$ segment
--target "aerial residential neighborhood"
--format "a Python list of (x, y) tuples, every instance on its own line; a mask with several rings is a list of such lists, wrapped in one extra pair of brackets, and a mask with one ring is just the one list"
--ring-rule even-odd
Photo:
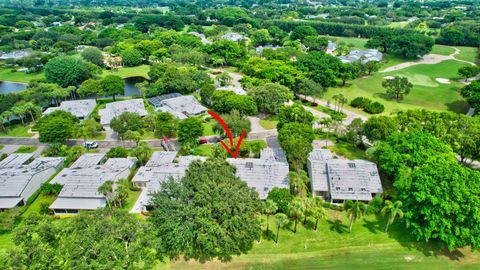
[(107, 0), (5, 0), (0, 2), (0, 270), (7, 269), (290, 269), (480, 269), (480, 1), (470, 0), (281, 0), (249, 1)]

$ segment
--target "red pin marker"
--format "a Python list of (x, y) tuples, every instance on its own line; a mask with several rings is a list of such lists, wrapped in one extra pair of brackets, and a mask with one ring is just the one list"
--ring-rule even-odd
[(246, 134), (246, 131), (243, 131), (235, 147), (235, 151), (234, 152), (230, 149), (234, 146), (234, 143), (232, 135), (230, 130), (227, 125), (222, 118), (212, 111), (208, 111), (208, 113), (218, 121), (221, 125), (225, 131), (229, 139), (230, 144), (230, 148), (222, 139), (220, 142), (224, 147), (231, 155), (232, 157), (237, 158), (240, 146)]

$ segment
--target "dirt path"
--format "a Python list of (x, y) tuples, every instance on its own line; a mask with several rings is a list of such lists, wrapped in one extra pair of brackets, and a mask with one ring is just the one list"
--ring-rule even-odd
[(394, 71), (403, 69), (412, 66), (420, 64), (437, 64), (447, 60), (453, 60), (465, 63), (472, 65), (475, 65), (475, 63), (468, 61), (458, 59), (454, 56), (459, 55), (460, 51), (459, 49), (455, 47), (450, 47), (455, 50), (455, 52), (449, 55), (429, 54), (424, 56), (418, 60), (414, 61), (410, 61), (386, 68), (380, 71), (381, 73)]

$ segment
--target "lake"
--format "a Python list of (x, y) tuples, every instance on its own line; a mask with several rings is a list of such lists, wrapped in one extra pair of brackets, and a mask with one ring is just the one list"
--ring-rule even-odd
[[(137, 87), (135, 87), (135, 84), (141, 82), (145, 81), (146, 79), (142, 77), (131, 77), (125, 79), (125, 83), (124, 96), (141, 95), (141, 94)], [(8, 81), (0, 81), (0, 94), (4, 94), (14, 92), (18, 92), (23, 90), (27, 88), (27, 84)]]

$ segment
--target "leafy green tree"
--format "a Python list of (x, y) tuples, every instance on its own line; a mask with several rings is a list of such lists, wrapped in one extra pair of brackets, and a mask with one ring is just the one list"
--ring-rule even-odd
[(68, 112), (57, 110), (39, 119), (36, 125), (39, 133), (39, 138), (40, 142), (49, 143), (64, 143), (68, 139), (74, 137), (75, 128), (75, 124), (80, 120)]
[(96, 99), (100, 96), (104, 95), (102, 85), (100, 80), (90, 79), (88, 79), (82, 83), (77, 92), (78, 95), (83, 98), (88, 97), (92, 97), (92, 95)]
[(126, 67), (131, 67), (140, 65), (142, 62), (142, 55), (140, 51), (136, 49), (131, 48), (126, 50), (121, 53), (122, 61), (123, 65), (128, 66)]
[(291, 167), (297, 171), (301, 169), (305, 166), (308, 154), (313, 150), (312, 141), (313, 143), (314, 135), (313, 130), (311, 126), (305, 124), (295, 123), (286, 123), (279, 131), (278, 138), (281, 146), (284, 150)]
[(303, 40), (303, 44), (307, 47), (309, 51), (325, 51), (328, 45), (328, 38), (315, 35), (316, 36), (306, 36)]
[(191, 164), (183, 178), (178, 181), (169, 180), (161, 185), (159, 192), (153, 195), (152, 200), (153, 211), (151, 219), (157, 230), (158, 236), (161, 240), (161, 246), (171, 258), (177, 258), (183, 256), (188, 259), (207, 260), (217, 258), (223, 261), (231, 260), (232, 255), (244, 254), (253, 247), (253, 243), (260, 235), (260, 223), (256, 216), (261, 207), (261, 203), (256, 192), (249, 188), (245, 183), (235, 176), (235, 169), (224, 161), (217, 159), (210, 159), (204, 162), (195, 162)]
[(106, 157), (109, 158), (127, 158), (129, 154), (129, 150), (123, 147), (113, 147), (109, 149), (110, 150), (106, 153)]
[(278, 116), (278, 121), (277, 128), (280, 129), (287, 123), (300, 123), (309, 125), (313, 125), (314, 118), (313, 114), (309, 111), (305, 109), (302, 105), (295, 103), (291, 106), (282, 106), (279, 111)]
[(279, 110), (290, 98), (290, 92), (288, 88), (284, 86), (277, 84), (269, 83), (264, 85), (253, 88), (249, 93), (253, 98), (257, 105), (259, 111), (262, 112), (276, 114)]
[(193, 118), (188, 118), (179, 122), (178, 127), (178, 139), (179, 143), (183, 146), (191, 147), (197, 145), (198, 143), (198, 138), (203, 135), (203, 129), (202, 122), (200, 119), (191, 117)]
[(304, 210), (305, 206), (303, 202), (299, 199), (295, 197), (289, 205), (288, 210), (289, 217), (294, 220), (294, 233), (298, 232), (297, 231), (297, 224), (299, 220), (301, 220), (302, 217), (304, 217)]
[(283, 213), (278, 213), (275, 215), (275, 219), (277, 226), (277, 230), (275, 242), (278, 244), (279, 237), (279, 233), (280, 229), (281, 228), (285, 227), (288, 223), (289, 221), (287, 215), (286, 215)]
[(70, 56), (59, 56), (61, 57), (56, 57), (48, 61), (44, 68), (45, 72), (45, 77), (48, 82), (55, 83), (63, 87), (72, 86), (76, 86), (80, 84), (85, 80), (93, 77), (96, 71), (87, 63), (82, 59)]
[(275, 187), (268, 193), (267, 200), (271, 200), (275, 202), (278, 208), (278, 211), (283, 213), (286, 214), (288, 213), (288, 206), (292, 200), (292, 196), (289, 189), (283, 188), (279, 188)]
[(458, 74), (466, 79), (464, 80), (467, 81), (467, 79), (476, 76), (479, 72), (479, 70), (477, 66), (464, 66), (458, 69)]
[(177, 130), (178, 120), (176, 117), (171, 114), (167, 112), (157, 112), (154, 117), (154, 129), (155, 127), (154, 133), (157, 138), (160, 138), (165, 137), (170, 138), (175, 137)]
[(266, 230), (266, 231), (268, 235), (269, 227), (269, 216), (271, 215), (275, 215), (278, 209), (277, 205), (273, 200), (269, 200), (267, 199), (264, 203), (264, 214), (265, 214), (267, 218), (266, 225), (267, 223)]
[(396, 218), (402, 219), (404, 215), (404, 214), (401, 208), (402, 208), (402, 203), (401, 201), (397, 201), (393, 202), (389, 200), (385, 200), (385, 206), (382, 208), (381, 213), (383, 216), (387, 218), (386, 226), (385, 228), (385, 232), (387, 232), (390, 225), (394, 223)]
[(307, 54), (303, 55), (299, 57), (295, 64), (300, 70), (305, 72), (309, 76), (307, 77), (311, 79), (324, 87), (331, 87), (336, 85), (336, 78), (339, 71), (341, 65), (341, 61), (337, 58), (326, 53), (322, 51), (314, 51)]
[(98, 192), (103, 195), (105, 196), (108, 207), (111, 209), (114, 196), (114, 182), (110, 180), (108, 180), (101, 184), (98, 188)]
[(395, 76), (393, 79), (386, 79), (382, 82), (382, 86), (385, 88), (388, 95), (397, 100), (397, 102), (401, 100), (404, 96), (409, 94), (413, 86), (408, 80), (406, 77)]
[(226, 64), (230, 65), (234, 65), (241, 57), (245, 56), (246, 52), (245, 48), (239, 44), (235, 42), (223, 39), (216, 41), (212, 44), (205, 47), (205, 51), (211, 55), (213, 60), (213, 56), (218, 59), (224, 59)]
[(292, 31), (290, 35), (290, 39), (293, 40), (299, 40), (303, 41), (306, 37), (311, 36), (317, 36), (318, 34), (316, 30), (312, 27), (310, 26), (302, 25), (300, 26), (296, 26)]
[(140, 142), (136, 145), (138, 146), (131, 151), (131, 155), (137, 158), (140, 163), (140, 165), (144, 166), (146, 164), (153, 153), (153, 151), (147, 142)]
[(323, 86), (308, 78), (301, 78), (297, 83), (294, 89), (294, 91), (298, 94), (305, 96), (303, 97), (309, 96), (315, 99), (315, 98), (319, 98), (323, 96), (325, 92), (325, 88)]
[[(245, 131), (247, 135), (251, 130), (251, 123), (249, 119), (242, 115), (238, 112), (238, 111), (234, 110), (229, 114), (225, 114), (221, 115), (221, 117), (225, 122), (228, 126), (230, 130), (233, 137), (238, 137), (243, 133), (241, 132)], [(217, 133), (219, 133), (225, 135), (225, 131), (221, 125), (220, 123), (216, 122), (214, 126), (213, 125), (213, 130)]]
[(103, 93), (106, 95), (112, 96), (114, 101), (115, 101), (115, 95), (120, 95), (124, 93), (125, 84), (124, 80), (120, 77), (115, 75), (106, 75), (100, 82)]
[(11, 231), (14, 227), (16, 222), (20, 216), (21, 214), (20, 209), (19, 207), (15, 207), (10, 209), (6, 209), (1, 212), (0, 213), (0, 232), (4, 233), (5, 232)]
[(405, 58), (414, 58), (421, 57), (427, 54), (432, 50), (434, 43), (433, 38), (427, 36), (421, 33), (410, 32), (400, 35), (393, 36), (390, 42), (390, 52), (401, 56)]
[(141, 136), (140, 132), (136, 131), (127, 130), (123, 136), (123, 139), (128, 140), (129, 140), (135, 143), (135, 145), (139, 145), (138, 144), (142, 138), (142, 134)]
[(349, 230), (350, 233), (352, 229), (352, 227), (354, 222), (362, 217), (366, 208), (364, 203), (357, 201), (354, 202), (350, 200), (346, 200), (344, 204), (344, 208), (350, 221)]
[(72, 51), (75, 50), (75, 45), (71, 43), (66, 41), (60, 40), (53, 44), (53, 48), (57, 49), (60, 52), (67, 53)]
[(83, 50), (81, 54), (82, 58), (89, 62), (98, 66), (102, 66), (104, 65), (103, 60), (104, 57), (102, 51), (95, 47), (88, 47)]
[(340, 67), (339, 70), (339, 77), (342, 81), (342, 86), (345, 86), (347, 80), (352, 80), (358, 77), (358, 70), (355, 65), (343, 63)]
[(462, 88), (461, 91), (461, 95), (465, 98), (472, 108), (473, 108), (477, 111), (480, 111), (480, 82), (478, 81), (473, 81), (468, 85)]
[(303, 171), (297, 172), (289, 172), (288, 177), (290, 186), (290, 190), (293, 195), (298, 197), (302, 197), (302, 198), (306, 197), (308, 193), (308, 189), (310, 180), (308, 176), (305, 171), (301, 170)]
[(316, 197), (314, 198), (314, 202), (312, 205), (310, 210), (311, 212), (311, 216), (315, 219), (315, 223), (314, 230), (317, 231), (318, 226), (318, 222), (320, 219), (324, 219), (327, 217), (327, 213), (324, 207), (323, 206), (324, 201), (323, 200), (321, 197)]
[(272, 42), (272, 38), (270, 35), (270, 34), (267, 29), (258, 29), (260, 30), (256, 30), (251, 33), (252, 45), (255, 46), (266, 45), (271, 43)]
[(120, 138), (123, 139), (125, 134), (128, 130), (140, 132), (140, 134), (143, 134), (143, 129), (145, 125), (145, 124), (141, 116), (136, 113), (130, 112), (124, 112), (121, 114), (113, 118), (110, 123), (110, 127), (111, 127), (113, 131), (117, 132)]
[(389, 117), (385, 116), (374, 116), (376, 117), (371, 117), (363, 124), (363, 128), (362, 130), (366, 137), (370, 140), (374, 141), (383, 140), (393, 133), (399, 129), (395, 120)]
[(223, 90), (216, 90), (213, 94), (211, 98), (211, 106), (214, 111), (218, 113), (230, 113), (235, 109), (243, 115), (254, 115), (258, 114), (257, 104), (251, 96), (238, 95), (231, 91)]
[(11, 110), (13, 113), (19, 117), (22, 123), (22, 125), (25, 125), (25, 123), (24, 119), (27, 112), (27, 110), (25, 106), (23, 105), (17, 105), (13, 107), (12, 106)]

